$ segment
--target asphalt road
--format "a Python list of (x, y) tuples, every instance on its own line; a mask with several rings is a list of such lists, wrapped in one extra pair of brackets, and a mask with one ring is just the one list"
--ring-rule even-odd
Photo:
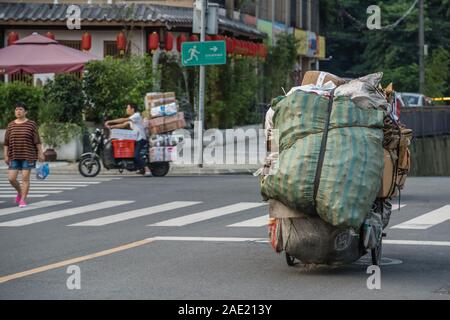
[(369, 260), (366, 256), (356, 263), (340, 267), (306, 266), (299, 264), (294, 267), (287, 266), (283, 255), (277, 255), (267, 242), (267, 227), (263, 226), (267, 212), (267, 207), (261, 202), (257, 178), (250, 176), (193, 176), (155, 178), (104, 176), (92, 179), (85, 179), (78, 176), (52, 176), (50, 180), (39, 184), (34, 181), (28, 210), (9, 209), (14, 207), (11, 200), (15, 195), (8, 186), (5, 175), (0, 175), (0, 299), (313, 299), (450, 299), (450, 178), (409, 178), (401, 199), (402, 209), (393, 212), (390, 227), (395, 226), (420, 216), (422, 220), (409, 222), (401, 228), (388, 228), (383, 251), (383, 265), (381, 269), (381, 289), (369, 290), (367, 286)]

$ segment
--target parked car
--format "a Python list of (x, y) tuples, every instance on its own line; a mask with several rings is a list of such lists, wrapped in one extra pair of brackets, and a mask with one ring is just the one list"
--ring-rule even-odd
[(402, 101), (404, 106), (409, 107), (424, 107), (431, 106), (432, 104), (432, 99), (422, 94), (416, 93), (400, 93), (400, 97)]

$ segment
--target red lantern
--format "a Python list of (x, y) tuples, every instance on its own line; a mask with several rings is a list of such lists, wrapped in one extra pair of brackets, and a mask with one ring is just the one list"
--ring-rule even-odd
[(263, 44), (262, 45), (262, 58), (265, 59), (267, 57), (268, 53), (267, 47)]
[(251, 54), (252, 56), (256, 56), (257, 51), (257, 47), (256, 43), (252, 42), (251, 45)]
[(244, 51), (245, 49), (244, 54), (245, 56), (249, 56), (250, 54), (250, 43), (248, 41), (244, 41)]
[(232, 39), (227, 37), (225, 41), (226, 41), (226, 52), (229, 56), (230, 55), (233, 53), (233, 41)]
[(50, 39), (55, 40), (55, 35), (51, 32), (47, 32), (46, 35), (46, 37)]
[(238, 53), (239, 55), (243, 55), (244, 53), (244, 41), (242, 40), (238, 40)]
[(7, 42), (8, 46), (12, 45), (15, 41), (19, 40), (19, 36), (17, 32), (10, 32), (8, 36), (8, 40)]
[(199, 39), (197, 35), (191, 35), (189, 39), (189, 41), (194, 42), (200, 41), (199, 40)]
[(167, 32), (166, 34), (165, 41), (165, 50), (168, 51), (172, 51), (173, 49), (173, 40), (174, 42), (173, 34), (171, 32)]
[(238, 40), (234, 38), (232, 40), (232, 45), (233, 53), (236, 54), (237, 54), (237, 53), (238, 47), (237, 49), (238, 44)]
[(126, 38), (123, 32), (122, 31), (117, 35), (116, 42), (117, 48), (119, 51), (121, 55), (123, 55), (126, 49)]
[(154, 53), (159, 47), (159, 36), (157, 32), (154, 32), (150, 34), (148, 38), (148, 50), (152, 53)]
[(89, 51), (91, 49), (91, 45), (92, 41), (91, 36), (88, 32), (84, 32), (82, 36), (82, 50), (85, 51)]
[(205, 41), (212, 41), (213, 39), (211, 36), (207, 35), (205, 35)]
[(177, 51), (181, 53), (182, 43), (187, 41), (186, 35), (182, 34), (177, 37)]

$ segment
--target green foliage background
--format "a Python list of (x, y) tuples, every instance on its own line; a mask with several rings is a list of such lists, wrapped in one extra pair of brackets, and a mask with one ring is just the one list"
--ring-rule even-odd
[[(419, 10), (417, 5), (409, 15), (393, 29), (369, 30), (366, 26), (366, 21), (369, 16), (366, 11), (369, 5), (379, 5), (381, 10), (381, 26), (387, 26), (398, 20), (409, 8), (413, 4), (413, 0), (358, 1), (354, 0), (322, 0), (320, 4), (320, 33), (325, 35), (327, 40), (327, 56), (333, 56), (331, 61), (321, 62), (321, 69), (343, 77), (353, 78), (377, 71), (384, 71), (384, 84), (392, 81), (396, 90), (402, 92), (419, 92), (419, 73), (418, 62), (419, 58), (418, 29)], [(425, 94), (431, 97), (450, 96), (449, 86), (450, 74), (449, 70), (450, 58), (450, 0), (425, 0), (425, 6), (425, 42), (428, 46), (429, 55), (425, 58), (425, 73), (426, 81)]]

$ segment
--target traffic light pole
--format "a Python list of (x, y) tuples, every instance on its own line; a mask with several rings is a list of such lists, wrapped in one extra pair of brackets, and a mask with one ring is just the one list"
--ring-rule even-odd
[[(199, 84), (199, 98), (198, 121), (199, 125), (198, 132), (198, 146), (200, 151), (199, 158), (199, 167), (203, 167), (203, 139), (204, 117), (205, 91), (205, 85), (206, 69), (204, 65), (200, 65)], [(201, 10), (201, 26), (200, 41), (203, 42), (205, 41), (206, 29), (206, 20), (207, 0), (201, 0), (202, 7)]]

